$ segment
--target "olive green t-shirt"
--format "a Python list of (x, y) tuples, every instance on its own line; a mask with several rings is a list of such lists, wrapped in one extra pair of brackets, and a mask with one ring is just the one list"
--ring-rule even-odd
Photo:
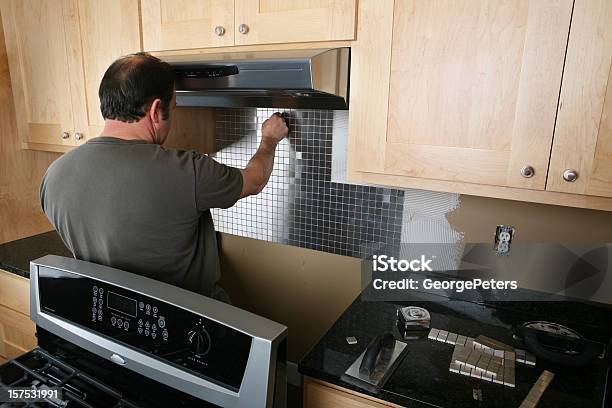
[(97, 137), (62, 156), (51, 165), (43, 178), (40, 193), (42, 208), (75, 258), (109, 266), (169, 283), (208, 296), (213, 296), (220, 276), (217, 243), (210, 208), (229, 208), (239, 199), (243, 182), (240, 170), (218, 163), (206, 155), (193, 151), (166, 149), (158, 145), (139, 140), (125, 140), (109, 137)]

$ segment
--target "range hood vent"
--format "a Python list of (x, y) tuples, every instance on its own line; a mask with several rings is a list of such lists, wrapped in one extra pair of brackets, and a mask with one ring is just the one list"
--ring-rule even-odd
[(197, 60), (192, 57), (169, 57), (165, 60), (174, 67), (176, 75), (177, 106), (194, 107), (257, 107), (348, 110), (349, 71), (350, 49), (345, 48), (318, 50), (301, 50), (281, 52), (259, 52), (215, 54), (197, 56)]

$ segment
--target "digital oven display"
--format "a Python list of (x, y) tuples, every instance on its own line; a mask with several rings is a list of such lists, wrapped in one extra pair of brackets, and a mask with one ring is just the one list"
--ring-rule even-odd
[(137, 314), (137, 301), (131, 298), (124, 296), (118, 294), (108, 290), (107, 303), (108, 308), (125, 314), (131, 316), (135, 318)]

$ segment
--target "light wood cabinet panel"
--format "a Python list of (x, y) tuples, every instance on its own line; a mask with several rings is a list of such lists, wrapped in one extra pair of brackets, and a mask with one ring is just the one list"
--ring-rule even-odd
[[(607, 197), (612, 197), (612, 2), (608, 0), (576, 0), (575, 4), (569, 41), (558, 115), (547, 186), (547, 190)], [(562, 174), (567, 170), (576, 170), (578, 177), (574, 182), (565, 181)]]
[[(544, 190), (564, 58), (572, 10), (572, 0), (529, 1), (499, 0), (473, 0), (447, 1), (407, 0), (377, 4), (379, 14), (387, 21), (392, 20), (392, 43), (384, 43), (389, 35), (379, 23), (363, 27), (360, 20), (358, 42), (381, 38), (380, 30), (386, 32), (380, 44), (391, 51), (369, 50), (375, 57), (359, 62), (359, 68), (376, 71), (377, 76), (359, 73), (351, 78), (352, 89), (364, 86), (375, 87), (389, 78), (388, 104), (376, 108), (376, 120), (373, 125), (357, 126), (364, 121), (355, 117), (355, 112), (370, 109), (369, 99), (351, 95), (351, 118), (352, 170), (416, 178)], [(535, 169), (535, 175), (530, 178), (521, 177), (521, 168), (528, 165)], [(363, 145), (354, 141), (368, 139), (368, 149), (356, 148)], [(373, 64), (382, 64), (381, 68), (373, 68)]]
[(13, 310), (0, 305), (0, 356), (9, 359), (17, 356), (36, 347), (35, 324), (30, 320), (28, 315), (24, 315)]
[(398, 408), (401, 406), (390, 403), (364, 395), (326, 383), (317, 381), (306, 377), (304, 383), (304, 408), (385, 408), (394, 407)]
[(74, 126), (74, 121), (71, 94), (73, 90), (71, 85), (72, 75), (69, 65), (71, 58), (65, 29), (78, 23), (71, 11), (71, 0), (1, 0), (0, 5), (5, 33), (6, 46), (10, 67), (18, 130), (24, 142), (70, 146), (74, 145), (74, 137), (62, 138), (62, 132), (71, 132)]
[(24, 147), (31, 149), (65, 152), (75, 146), (86, 142), (88, 138), (98, 136), (104, 125), (100, 112), (98, 90), (101, 78), (111, 62), (120, 56), (141, 50), (138, 0), (25, 0), (0, 0), (17, 119), (18, 131)]
[(35, 325), (29, 318), (29, 280), (25, 278), (0, 270), (0, 358), (9, 359), (36, 347), (35, 329)]
[(77, 144), (84, 143), (89, 138), (99, 136), (104, 126), (104, 120), (101, 114), (98, 93), (101, 79), (111, 63), (121, 56), (137, 52), (142, 50), (140, 38), (138, 0), (78, 0), (80, 48), (79, 52), (82, 56), (82, 73), (84, 89), (80, 91), (81, 100), (79, 105), (75, 106), (76, 120), (75, 131), (79, 132), (84, 136)]
[[(234, 0), (141, 0), (143, 44), (145, 51), (154, 51), (227, 46), (234, 45)], [(224, 31), (223, 35), (218, 35), (215, 31), (215, 27), (222, 27)]]
[[(298, 42), (345, 40), (355, 39), (356, 0), (236, 0), (235, 27), (235, 45)], [(241, 24), (246, 25), (249, 30), (242, 34), (239, 30)]]
[(29, 279), (1, 270), (0, 271), (0, 304), (22, 314), (29, 315)]

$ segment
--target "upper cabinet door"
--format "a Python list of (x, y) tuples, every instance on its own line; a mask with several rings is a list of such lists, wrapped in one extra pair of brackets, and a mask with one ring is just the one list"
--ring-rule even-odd
[(576, 0), (569, 41), (555, 135), (547, 186), (547, 190), (608, 197), (612, 197), (612, 0)]
[[(543, 190), (545, 186), (564, 59), (572, 11), (573, 0), (400, 0), (389, 6), (387, 1), (376, 5), (372, 15), (360, 18), (357, 41), (361, 43), (355, 51), (355, 67), (351, 78), (352, 88), (362, 87), (363, 94), (351, 97), (352, 115), (369, 118), (378, 128), (355, 116), (351, 121), (351, 145), (356, 146), (351, 153), (351, 168), (358, 171), (416, 178)], [(377, 87), (388, 89), (388, 97), (373, 103), (367, 99), (367, 88), (378, 94)], [(392, 43), (388, 50), (378, 49), (375, 44)]]
[(356, 0), (236, 0), (235, 30), (235, 41), (236, 45), (259, 44), (343, 40), (350, 40), (355, 39)]
[(144, 50), (149, 51), (188, 49), (193, 48), (202, 48), (234, 45), (234, 0), (141, 0), (142, 25), (143, 41)]
[(15, 104), (18, 131), (24, 143), (70, 146), (76, 144), (72, 133), (74, 128), (71, 94), (75, 91), (71, 86), (76, 74), (71, 71), (73, 60), (65, 31), (71, 26), (76, 26), (78, 22), (70, 1), (64, 0), (1, 0), (0, 4), (3, 22)]
[(138, 0), (78, 0), (78, 7), (81, 51), (82, 57), (82, 74), (84, 91), (80, 93), (81, 102), (75, 108), (75, 132), (80, 133), (81, 137), (76, 143), (83, 143), (89, 138), (99, 136), (104, 124), (100, 109), (100, 104), (98, 93), (101, 80), (106, 70), (113, 61), (122, 56), (141, 51), (139, 23)]

